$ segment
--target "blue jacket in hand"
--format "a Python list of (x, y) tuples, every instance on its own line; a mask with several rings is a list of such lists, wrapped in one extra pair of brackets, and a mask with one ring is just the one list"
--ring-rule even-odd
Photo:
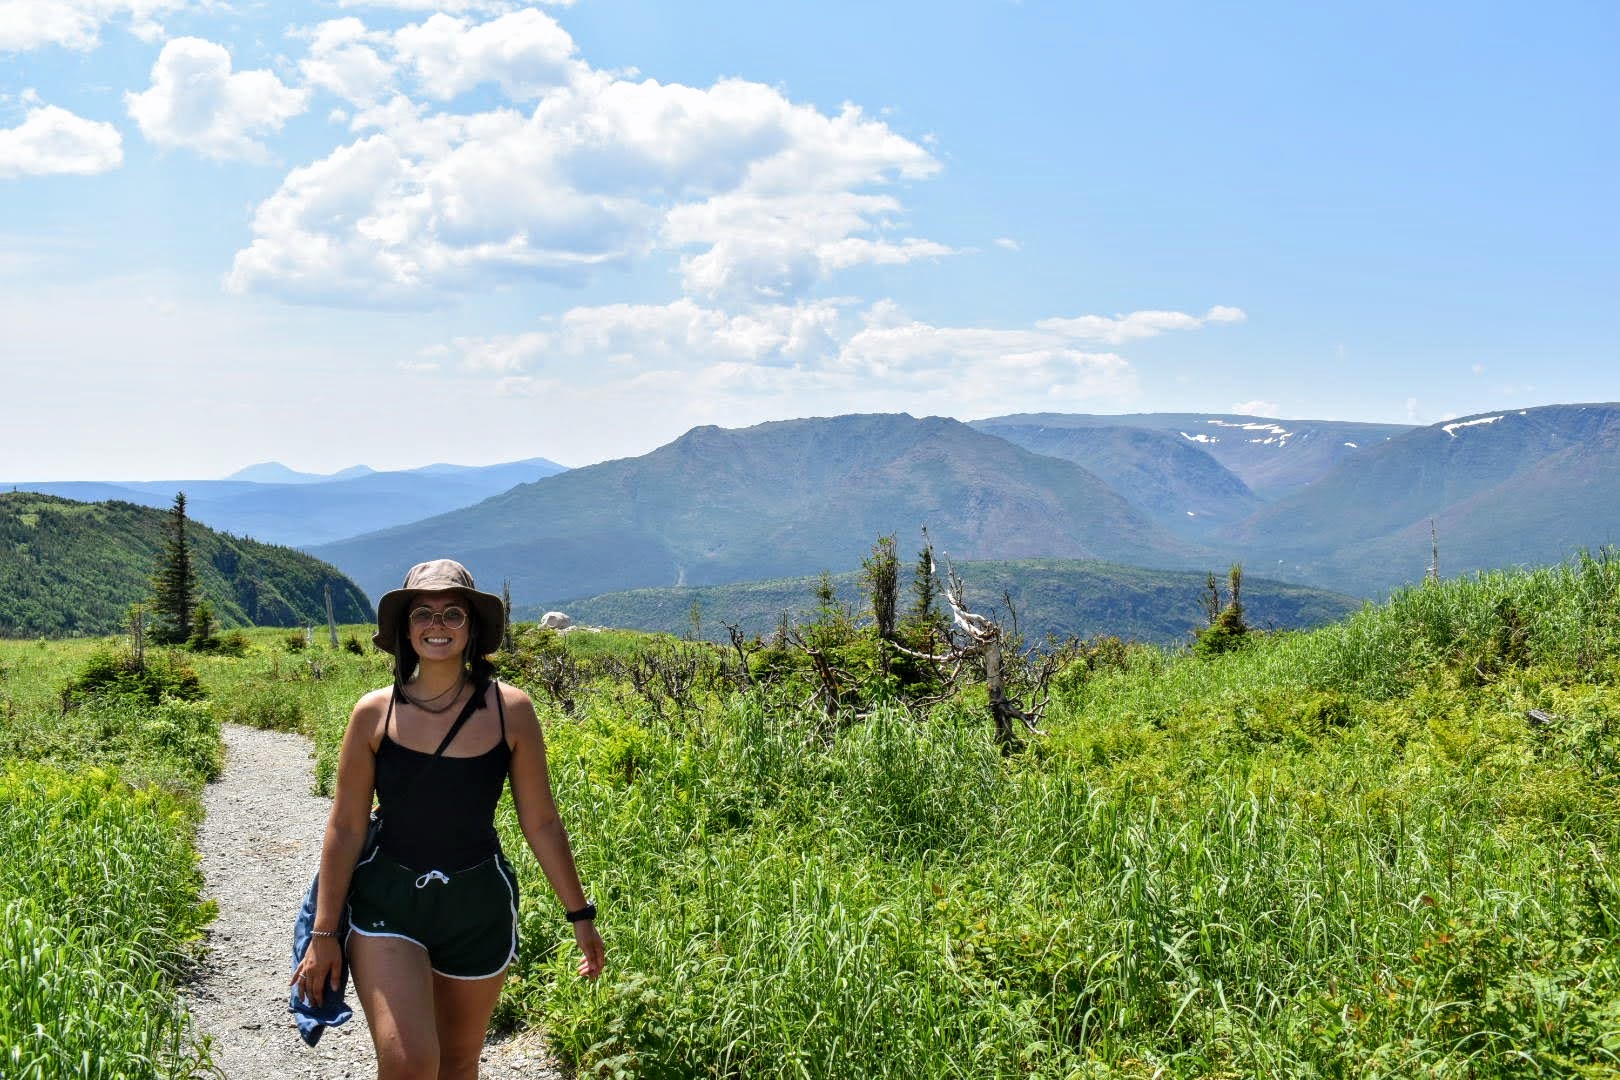
[[(352, 1018), (354, 1012), (345, 1002), (349, 974), (346, 956), (340, 967), (339, 984), (335, 991), (328, 988), (321, 1004), (301, 999), (296, 985), (289, 991), (289, 1010), (293, 1013), (301, 1036), (306, 1044), (313, 1046), (319, 1041), (326, 1027), (343, 1024)], [(293, 935), (291, 969), (295, 972), (312, 940), (318, 884), (318, 873), (311, 881), (296, 918)], [(348, 930), (346, 914), (339, 927), (340, 941)]]

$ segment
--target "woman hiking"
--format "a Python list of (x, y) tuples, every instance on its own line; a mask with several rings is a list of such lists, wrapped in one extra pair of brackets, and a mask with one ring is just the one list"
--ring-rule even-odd
[[(424, 1076), (447, 1080), (475, 1078), (491, 1014), (517, 947), (518, 885), (495, 832), (495, 809), (508, 778), (522, 832), (565, 911), (581, 953), (578, 973), (594, 979), (604, 967), (604, 948), (550, 789), (543, 736), (529, 695), (496, 680), (486, 655), (503, 639), (504, 608), (500, 597), (476, 589), (470, 572), (451, 559), (419, 563), (378, 604), (375, 644), (394, 656), (394, 684), (364, 695), (354, 707), (344, 738), (323, 846), (310, 942), (292, 976), (294, 994), (316, 1002), (337, 989), (346, 956), (376, 1047), (379, 1080)], [(374, 844), (366, 845), (374, 793), (382, 822)]]

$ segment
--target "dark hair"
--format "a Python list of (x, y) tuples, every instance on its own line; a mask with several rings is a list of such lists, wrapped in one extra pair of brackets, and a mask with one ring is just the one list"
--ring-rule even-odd
[[(478, 650), (483, 628), (478, 614), (468, 605), (468, 640), (464, 655), (464, 667), (475, 685), (484, 683), (494, 675), (494, 665)], [(394, 653), (394, 681), (396, 688), (402, 687), (415, 673), (419, 664), (419, 657), (410, 643), (407, 628), (408, 619), (403, 617), (396, 621), (396, 637)]]

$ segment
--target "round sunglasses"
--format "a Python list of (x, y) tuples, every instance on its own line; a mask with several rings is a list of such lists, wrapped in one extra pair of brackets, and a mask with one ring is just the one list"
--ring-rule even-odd
[(446, 608), (440, 613), (426, 607), (419, 607), (412, 610), (408, 616), (413, 627), (421, 628), (436, 622), (448, 629), (454, 630), (462, 627), (467, 623), (468, 613), (462, 608), (452, 606)]

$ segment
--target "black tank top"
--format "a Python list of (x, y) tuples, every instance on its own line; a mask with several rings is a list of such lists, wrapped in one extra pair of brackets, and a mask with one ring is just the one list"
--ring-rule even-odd
[[(423, 872), (435, 869), (450, 873), (476, 865), (501, 850), (494, 824), (495, 810), (508, 774), (511, 754), (506, 735), (503, 703), (496, 685), (496, 702), (500, 714), (501, 740), (486, 753), (471, 757), (438, 756), (395, 743), (389, 729), (398, 689), (390, 699), (383, 737), (375, 757), (375, 786), (383, 823), (378, 840), (382, 853), (402, 865)], [(479, 709), (487, 707), (485, 700), (490, 682), (475, 689)]]

